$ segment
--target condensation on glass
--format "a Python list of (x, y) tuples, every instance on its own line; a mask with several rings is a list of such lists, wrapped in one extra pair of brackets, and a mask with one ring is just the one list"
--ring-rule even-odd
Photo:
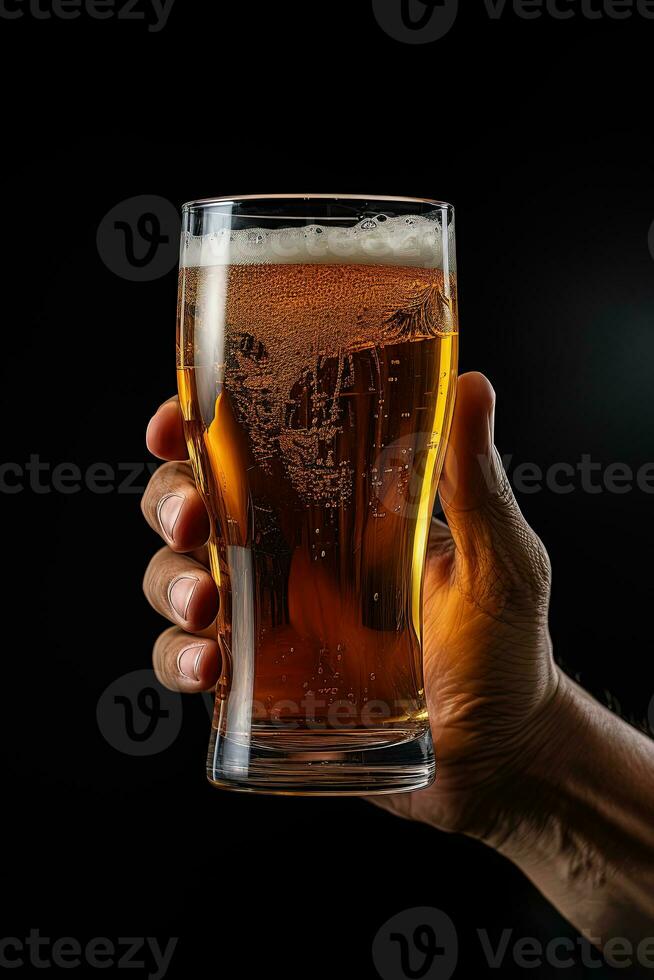
[(421, 598), (428, 532), (453, 409), (458, 339), (453, 208), (431, 200), (302, 195), (193, 202), (184, 206), (178, 305), (177, 370), (186, 437), (195, 477), (211, 518), (210, 563), (221, 596), (217, 630), (222, 658), (207, 764), (208, 777), (215, 785), (243, 790), (298, 794), (367, 794), (416, 790), (434, 779), (434, 756), (423, 683)]

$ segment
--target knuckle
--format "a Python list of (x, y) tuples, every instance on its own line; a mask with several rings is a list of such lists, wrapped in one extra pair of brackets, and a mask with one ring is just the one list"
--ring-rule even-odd
[(462, 586), (469, 598), (496, 616), (503, 616), (510, 609), (539, 611), (548, 608), (551, 576), (550, 560), (544, 544), (525, 519), (513, 495), (509, 498), (495, 498), (475, 522), (468, 537)]
[(187, 487), (192, 481), (188, 463), (177, 461), (169, 461), (160, 465), (150, 478), (144, 495), (151, 501), (157, 501), (168, 493), (177, 491), (182, 487)]
[(516, 519), (512, 532), (512, 544), (502, 550), (502, 568), (508, 592), (513, 603), (520, 604), (528, 603), (537, 606), (548, 603), (549, 599), (551, 568), (548, 554), (540, 538), (520, 515), (520, 520)]
[(169, 688), (169, 684), (165, 675), (162, 669), (162, 660), (157, 654), (157, 647), (159, 643), (159, 640), (157, 640), (154, 647), (152, 660), (153, 664), (153, 671), (158, 682), (167, 688)]
[(169, 461), (161, 465), (156, 472), (160, 475), (159, 483), (164, 492), (169, 492), (189, 483), (191, 479), (189, 465), (187, 462), (179, 461)]
[(166, 595), (167, 587), (166, 581), (169, 570), (168, 549), (164, 547), (155, 552), (148, 564), (145, 571), (143, 581), (143, 589), (146, 595), (150, 599)]
[(156, 639), (153, 649), (153, 669), (158, 681), (164, 686), (169, 689), (175, 689), (171, 659), (174, 648), (173, 640), (178, 631), (173, 627), (162, 632)]
[(159, 474), (162, 468), (161, 466), (150, 478), (141, 499), (141, 510), (147, 522), (154, 528), (158, 528), (157, 510), (157, 506), (160, 494), (160, 479)]

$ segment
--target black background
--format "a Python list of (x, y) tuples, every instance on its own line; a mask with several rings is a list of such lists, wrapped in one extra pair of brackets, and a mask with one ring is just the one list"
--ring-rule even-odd
[[(165, 29), (153, 34), (142, 21), (0, 19), (4, 121), (3, 458), (24, 467), (33, 452), (48, 464), (145, 463), (144, 430), (152, 411), (174, 391), (175, 270), (153, 282), (130, 282), (106, 268), (96, 246), (97, 226), (112, 206), (137, 194), (159, 194), (173, 202), (222, 194), (318, 191), (439, 197), (457, 205), (462, 368), (483, 370), (497, 387), (497, 444), (519, 462), (623, 462), (635, 469), (651, 459), (654, 260), (647, 243), (654, 210), (651, 96), (654, 20), (521, 19), (509, 10), (493, 22), (479, 0), (467, 0), (448, 36), (428, 45), (402, 45), (380, 30), (368, 3), (211, 4), (177, 0)], [(3, 484), (5, 650), (3, 656), (3, 935), (25, 937), (31, 927), (50, 937), (180, 936), (168, 976), (256, 975), (271, 970), (289, 977), (375, 977), (370, 948), (376, 932), (392, 914), (417, 905), (435, 906), (450, 915), (459, 933), (460, 966), (487, 975), (475, 930), (548, 939), (577, 934), (513, 867), (474, 842), (398, 821), (362, 801), (258, 798), (212, 791), (203, 778), (209, 715), (201, 699), (184, 700), (182, 733), (166, 751), (142, 759), (116, 752), (97, 727), (96, 706), (108, 683), (148, 664), (160, 622), (141, 596), (142, 571), (158, 541), (142, 520), (137, 493), (67, 493), (7, 492), (10, 474)], [(585, 492), (576, 478), (573, 492), (520, 494), (520, 505), (549, 548), (554, 570), (551, 625), (556, 654), (598, 694), (606, 688), (635, 719), (645, 719), (654, 690), (650, 629), (654, 499), (637, 487), (623, 494)], [(523, 972), (545, 977), (560, 973), (543, 967)], [(578, 966), (561, 975), (585, 976)]]

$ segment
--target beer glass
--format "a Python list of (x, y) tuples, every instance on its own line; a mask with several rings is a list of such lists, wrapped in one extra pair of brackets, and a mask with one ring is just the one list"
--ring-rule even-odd
[(209, 559), (220, 596), (217, 630), (222, 659), (207, 763), (208, 780), (222, 788), (287, 794), (373, 794), (418, 790), (434, 780), (435, 767), (422, 670), (422, 592), (428, 532), (453, 409), (457, 361), (457, 314), (453, 208), (445, 203), (422, 199), (317, 195), (250, 196), (198, 201), (184, 205), (179, 284), (177, 347), (178, 386), (189, 453), (197, 484), (210, 516)]

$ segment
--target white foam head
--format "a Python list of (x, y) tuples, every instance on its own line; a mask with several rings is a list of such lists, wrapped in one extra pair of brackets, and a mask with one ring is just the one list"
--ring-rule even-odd
[(433, 218), (378, 215), (374, 218), (366, 218), (353, 227), (328, 227), (315, 224), (300, 227), (276, 229), (251, 228), (235, 231), (224, 229), (202, 236), (182, 235), (181, 266), (192, 267), (237, 264), (378, 264), (442, 269), (448, 273), (455, 271), (454, 235), (453, 224), (444, 229), (440, 221)]

